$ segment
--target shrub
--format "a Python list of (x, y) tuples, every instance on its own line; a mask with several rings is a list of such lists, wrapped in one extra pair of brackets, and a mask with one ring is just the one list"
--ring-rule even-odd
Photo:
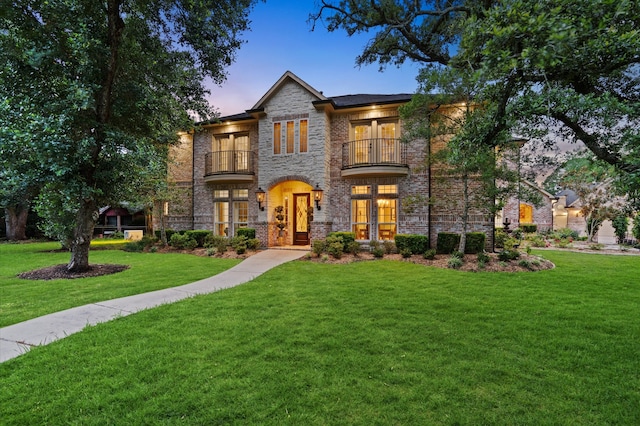
[(537, 224), (527, 223), (522, 223), (521, 222), (520, 227), (524, 233), (533, 233), (537, 232)]
[(520, 255), (519, 251), (511, 249), (505, 249), (498, 253), (498, 259), (501, 261), (505, 262), (517, 259), (521, 256)]
[(462, 258), (455, 256), (451, 256), (449, 259), (447, 264), (449, 268), (455, 269), (459, 269), (463, 264), (463, 262)]
[(318, 256), (319, 256), (324, 252), (326, 251), (327, 244), (325, 239), (317, 239), (312, 242), (312, 252)]
[(213, 235), (212, 231), (204, 230), (188, 230), (183, 234), (193, 239), (197, 242), (199, 248), (200, 247), (204, 247), (205, 241), (208, 235)]
[(256, 237), (256, 230), (252, 228), (240, 228), (236, 230), (236, 236), (245, 236), (248, 240), (255, 239)]
[(168, 244), (178, 249), (183, 249), (192, 250), (197, 247), (198, 243), (192, 238), (185, 234), (184, 235), (179, 233), (174, 233), (171, 238)]
[(361, 244), (356, 241), (352, 241), (347, 245), (346, 250), (349, 253), (357, 257), (359, 254), (361, 250)]
[(528, 241), (530, 241), (530, 245), (534, 247), (546, 247), (546, 241), (544, 237), (536, 234), (537, 235), (532, 236), (528, 238)]
[(601, 250), (605, 247), (604, 244), (598, 243), (593, 243), (589, 245), (589, 248), (592, 250)]
[(153, 238), (148, 236), (144, 236), (143, 238), (137, 241), (133, 241), (125, 243), (123, 250), (129, 252), (141, 252), (147, 247), (152, 247), (156, 240)]
[(485, 264), (490, 262), (490, 257), (486, 252), (482, 251), (477, 254), (477, 258), (478, 262), (481, 262)]
[[(327, 253), (333, 257), (339, 260), (342, 256), (344, 251), (344, 247), (342, 242), (338, 239), (338, 241), (330, 242), (327, 247)], [(329, 240), (329, 238), (326, 239)]]
[(483, 251), (485, 247), (486, 236), (485, 233), (479, 232), (472, 232), (466, 234), (466, 238), (465, 253), (471, 254), (475, 254)]
[(124, 233), (119, 231), (117, 231), (110, 234), (108, 238), (113, 239), (124, 239)]
[(130, 252), (142, 252), (144, 249), (145, 245), (141, 244), (143, 240), (140, 240), (136, 241), (126, 242), (123, 248), (123, 251)]
[(456, 250), (454, 250), (451, 254), (452, 257), (457, 257), (461, 259), (465, 258), (464, 257), (464, 253)]
[(432, 260), (435, 259), (436, 254), (436, 250), (434, 249), (427, 249), (423, 254), (423, 258), (428, 260)]
[(412, 256), (412, 252), (410, 249), (406, 248), (401, 250), (400, 249), (400, 253), (403, 258), (409, 258)]
[(383, 258), (385, 253), (384, 249), (383, 248), (378, 246), (372, 249), (372, 253), (375, 258)]
[(243, 236), (237, 236), (232, 238), (231, 239), (231, 245), (237, 254), (243, 254), (246, 252), (247, 248), (247, 241), (248, 241), (247, 237)]
[(382, 242), (385, 253), (386, 254), (392, 254), (396, 252), (397, 250), (396, 244), (392, 241), (388, 240), (386, 240), (383, 243)]
[(260, 247), (261, 243), (259, 239), (255, 238), (251, 238), (247, 240), (247, 248), (250, 250), (258, 250)]
[(495, 231), (494, 242), (495, 240), (495, 247), (500, 248), (504, 248), (504, 243), (507, 238), (508, 238), (508, 234), (501, 228), (496, 228)]
[(634, 238), (638, 241), (638, 244), (640, 244), (640, 213), (637, 213), (634, 219), (632, 230), (632, 234)]
[(530, 270), (533, 269), (531, 262), (525, 259), (523, 259), (519, 261), (518, 264), (520, 266)]
[[(351, 232), (332, 232), (327, 235), (327, 239), (336, 238), (342, 243), (343, 247), (343, 251), (345, 251), (347, 246), (352, 242), (355, 241), (355, 233)], [(330, 240), (333, 242), (336, 240)]]
[(570, 239), (575, 240), (579, 238), (579, 233), (569, 228), (562, 228), (557, 230), (553, 232), (553, 237), (557, 239)]
[(221, 254), (226, 252), (226, 250), (228, 243), (228, 239), (222, 236), (210, 234), (205, 238), (204, 247), (211, 248), (215, 248), (217, 253)]
[(405, 250), (410, 250), (412, 254), (416, 254), (423, 253), (429, 248), (429, 240), (427, 236), (418, 234), (396, 234), (394, 238), (396, 248), (401, 254)]
[(449, 254), (453, 252), (459, 246), (460, 238), (460, 234), (452, 233), (442, 232), (438, 234), (436, 251), (440, 254)]
[[(172, 229), (167, 229), (165, 230), (167, 241), (171, 241), (170, 240), (174, 233), (179, 233), (179, 231), (171, 230)], [(160, 240), (161, 238), (161, 232), (160, 230), (156, 230), (154, 233), (157, 239)]]
[(628, 220), (627, 216), (623, 215), (619, 215), (613, 218), (612, 223), (617, 240), (618, 243), (621, 244), (624, 242), (626, 235), (628, 227)]

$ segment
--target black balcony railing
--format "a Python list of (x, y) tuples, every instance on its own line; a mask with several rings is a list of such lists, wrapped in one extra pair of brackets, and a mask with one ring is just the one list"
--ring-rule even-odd
[(355, 167), (381, 165), (406, 165), (406, 146), (401, 143), (399, 139), (383, 138), (377, 138), (373, 139), (366, 139), (347, 142), (343, 144), (342, 169)]
[(251, 151), (244, 151), (233, 150), (229, 151), (216, 151), (205, 154), (205, 176), (224, 174), (253, 174), (253, 156)]

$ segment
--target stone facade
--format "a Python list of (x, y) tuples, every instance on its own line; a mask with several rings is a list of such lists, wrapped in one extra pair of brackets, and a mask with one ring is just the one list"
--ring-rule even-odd
[[(256, 235), (264, 246), (289, 245), (305, 245), (334, 231), (354, 231), (360, 241), (391, 238), (398, 233), (413, 233), (429, 235), (434, 247), (438, 231), (460, 231), (460, 208), (461, 186), (455, 179), (443, 180), (424, 165), (425, 154), (438, 147), (426, 141), (399, 142), (403, 127), (397, 108), (410, 100), (411, 95), (352, 95), (328, 98), (288, 71), (253, 107), (245, 112), (210, 123), (202, 123), (197, 132), (183, 139), (183, 144), (173, 151), (176, 162), (170, 173), (182, 189), (182, 209), (190, 213), (182, 215), (177, 205), (169, 209), (168, 228), (210, 229), (217, 233), (233, 234), (240, 227), (256, 228)], [(471, 211), (468, 231), (485, 231), (488, 237), (488, 247), (492, 246), (493, 220), (480, 212)], [(316, 188), (321, 190), (322, 198), (317, 207), (314, 198)], [(232, 140), (245, 142), (248, 137), (248, 146), (233, 145)], [(264, 199), (259, 205), (256, 195), (264, 191)], [(226, 149), (222, 149), (219, 140), (224, 140)]]

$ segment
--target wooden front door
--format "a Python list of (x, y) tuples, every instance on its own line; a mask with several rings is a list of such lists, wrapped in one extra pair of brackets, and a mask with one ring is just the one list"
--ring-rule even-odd
[(309, 245), (309, 232), (310, 226), (308, 216), (308, 212), (310, 208), (310, 193), (304, 194), (294, 194), (294, 220), (293, 227), (294, 225), (293, 245)]

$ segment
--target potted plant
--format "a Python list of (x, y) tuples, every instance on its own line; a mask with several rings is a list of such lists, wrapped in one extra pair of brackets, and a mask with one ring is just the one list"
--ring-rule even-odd
[(284, 214), (284, 207), (280, 205), (280, 206), (275, 207), (275, 217), (277, 221), (276, 225), (279, 231), (278, 234), (281, 238), (284, 234), (284, 229), (286, 228), (286, 224), (284, 222), (285, 217)]

